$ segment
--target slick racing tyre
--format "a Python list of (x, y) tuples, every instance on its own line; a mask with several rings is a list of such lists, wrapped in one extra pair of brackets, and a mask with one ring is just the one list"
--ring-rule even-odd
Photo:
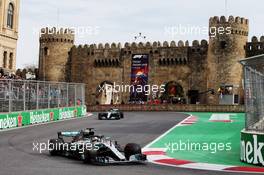
[(97, 160), (99, 160), (97, 156), (98, 152), (99, 151), (91, 150), (85, 150), (83, 156), (83, 163), (86, 164), (91, 164), (104, 165), (104, 163), (99, 161)]
[(137, 144), (134, 143), (130, 143), (126, 145), (124, 149), (124, 153), (127, 160), (129, 160), (130, 156), (138, 154), (141, 154), (142, 153), (141, 148), (141, 146)]
[(123, 119), (124, 118), (124, 114), (122, 113), (120, 113), (120, 118)]
[(92, 162), (92, 160), (91, 155), (89, 150), (85, 150), (83, 154), (83, 163), (87, 164)]

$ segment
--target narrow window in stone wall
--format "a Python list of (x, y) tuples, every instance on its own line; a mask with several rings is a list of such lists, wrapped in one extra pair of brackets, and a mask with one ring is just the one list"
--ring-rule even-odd
[(12, 3), (10, 3), (8, 7), (8, 10), (7, 14), (8, 12), (7, 17), (7, 27), (13, 29), (14, 19), (14, 7)]
[(3, 67), (6, 68), (7, 68), (7, 53), (8, 52), (4, 51), (3, 56)]
[(46, 46), (44, 49), (44, 56), (48, 56), (49, 54), (49, 50)]
[(13, 53), (11, 51), (9, 58), (9, 69), (13, 69)]

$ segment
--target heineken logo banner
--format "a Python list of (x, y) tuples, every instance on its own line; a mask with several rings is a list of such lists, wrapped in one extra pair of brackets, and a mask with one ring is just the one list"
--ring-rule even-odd
[(243, 131), (241, 134), (241, 147), (240, 145), (241, 151), (240, 155), (241, 157), (241, 161), (251, 164), (257, 165), (264, 166), (264, 134), (251, 133), (247, 133)]
[(6, 114), (0, 114), (0, 130), (2, 129), (6, 129), (25, 126), (27, 125), (31, 125), (45, 123), (58, 120), (63, 120), (68, 119), (85, 116), (86, 114), (86, 106), (79, 106), (77, 107), (59, 108), (31, 111), (17, 112)]

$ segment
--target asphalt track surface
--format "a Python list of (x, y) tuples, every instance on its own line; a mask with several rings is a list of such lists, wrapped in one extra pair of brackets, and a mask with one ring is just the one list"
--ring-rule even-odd
[(91, 117), (87, 117), (80, 119), (47, 124), (8, 131), (0, 132), (0, 175), (224, 175), (235, 174), (233, 173), (206, 171), (186, 169), (156, 165), (149, 163), (141, 165), (122, 165), (100, 166), (83, 164), (82, 162), (62, 157), (50, 157), (47, 151), (41, 154), (35, 150), (33, 152), (33, 142), (46, 142), (51, 138), (56, 138), (57, 131), (77, 130), (89, 127), (96, 128), (96, 132), (112, 138), (118, 140), (121, 145), (131, 142), (139, 143), (143, 147), (175, 125), (187, 117), (187, 115), (170, 112), (140, 112), (136, 113), (125, 113), (125, 119), (118, 121), (100, 121), (96, 119), (97, 114)]

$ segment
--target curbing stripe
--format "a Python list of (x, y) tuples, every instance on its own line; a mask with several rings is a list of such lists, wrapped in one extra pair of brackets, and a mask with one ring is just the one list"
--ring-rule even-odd
[(232, 166), (224, 165), (216, 164), (200, 163), (193, 163), (189, 164), (181, 166), (179, 167), (185, 168), (198, 169), (207, 170), (216, 171), (220, 171), (231, 167)]
[(147, 151), (143, 153), (148, 156), (151, 155), (165, 155), (166, 153), (162, 151)]
[(229, 168), (223, 169), (227, 171), (242, 172), (254, 172), (263, 173), (264, 172), (264, 168), (258, 167), (231, 167)]
[(170, 158), (171, 159), (160, 159), (155, 161), (155, 162), (165, 164), (174, 165), (178, 166), (193, 163), (191, 161), (181, 160), (174, 159)]
[[(243, 173), (264, 173), (264, 168), (258, 167), (243, 167), (228, 165), (215, 164), (205, 163), (192, 162), (187, 160), (180, 160), (173, 158), (170, 157), (166, 155), (166, 152), (160, 151), (163, 149), (159, 148), (155, 151), (155, 147), (150, 149), (144, 148), (143, 154), (146, 154), (147, 156), (148, 161), (152, 163), (162, 165), (176, 167), (181, 168), (196, 169), (201, 170), (220, 171), (232, 172)], [(153, 154), (156, 152), (157, 154)]]

